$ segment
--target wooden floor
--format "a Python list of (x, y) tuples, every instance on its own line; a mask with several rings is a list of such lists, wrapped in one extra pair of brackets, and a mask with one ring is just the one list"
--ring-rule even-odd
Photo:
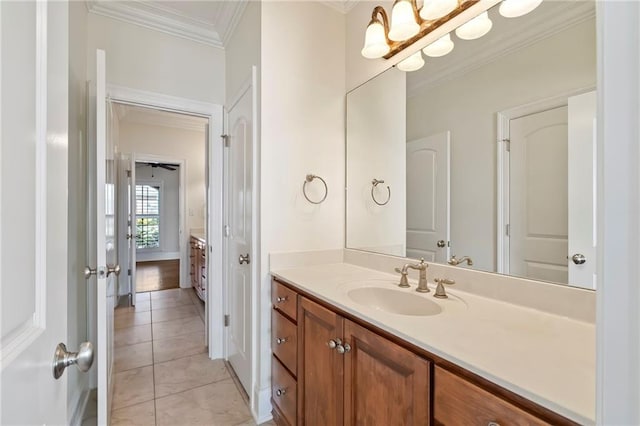
[(179, 282), (180, 260), (175, 260), (140, 262), (136, 262), (136, 289), (137, 293), (144, 292), (170, 289), (179, 287)]

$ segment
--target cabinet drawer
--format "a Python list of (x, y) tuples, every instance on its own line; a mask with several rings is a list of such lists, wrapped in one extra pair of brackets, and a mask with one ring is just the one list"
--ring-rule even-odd
[(274, 308), (272, 311), (272, 350), (274, 354), (294, 376), (297, 374), (297, 326)]
[(274, 307), (296, 322), (297, 319), (297, 296), (296, 292), (281, 284), (274, 280), (272, 282), (272, 303)]
[(296, 381), (282, 365), (278, 359), (273, 356), (272, 359), (272, 400), (274, 404), (285, 419), (288, 424), (294, 425), (296, 421), (297, 385)]
[(436, 425), (487, 425), (493, 423), (500, 425), (546, 425), (547, 423), (481, 388), (441, 368), (436, 366), (434, 381), (434, 419)]

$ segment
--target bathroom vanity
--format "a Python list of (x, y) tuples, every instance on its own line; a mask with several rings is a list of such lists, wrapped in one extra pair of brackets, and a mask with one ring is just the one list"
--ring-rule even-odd
[(206, 248), (206, 243), (204, 235), (192, 233), (190, 237), (190, 272), (191, 286), (195, 289), (198, 296), (202, 301), (206, 301), (207, 275)]
[(594, 359), (593, 348), (595, 333), (592, 324), (486, 298), (447, 287), (448, 299), (434, 299), (434, 286), (430, 284), (431, 293), (417, 294), (415, 281), (410, 288), (397, 288), (400, 277), (345, 263), (272, 270), (272, 402), (274, 419), (278, 425), (346, 424), (425, 425), (490, 425), (593, 424)]

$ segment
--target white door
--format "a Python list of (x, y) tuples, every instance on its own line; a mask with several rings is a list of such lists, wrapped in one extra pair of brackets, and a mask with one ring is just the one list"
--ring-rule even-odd
[(109, 421), (112, 385), (111, 380), (113, 361), (113, 320), (116, 295), (116, 276), (118, 272), (116, 249), (116, 161), (113, 139), (107, 135), (107, 114), (111, 112), (111, 108), (106, 99), (105, 52), (101, 50), (96, 50), (96, 71), (95, 80), (90, 88), (91, 100), (88, 166), (88, 171), (90, 176), (88, 204), (89, 254), (88, 265), (94, 272), (87, 281), (90, 291), (90, 296), (94, 299), (90, 305), (90, 315), (96, 323), (94, 331), (96, 352), (97, 373), (98, 425), (107, 425)]
[(565, 106), (510, 120), (510, 241), (509, 270), (511, 275), (562, 283), (567, 283), (568, 276), (567, 259), (568, 237), (567, 140), (567, 107)]
[(227, 310), (229, 317), (227, 332), (227, 357), (247, 393), (250, 394), (251, 370), (252, 273), (255, 254), (253, 247), (253, 225), (252, 221), (254, 208), (253, 185), (254, 104), (256, 99), (255, 86), (255, 67), (252, 84), (246, 86), (236, 100), (228, 109), (227, 163), (225, 188), (226, 192), (228, 233), (226, 250), (227, 274)]
[(414, 258), (423, 258), (427, 261), (443, 263), (449, 259), (449, 251), (450, 225), (449, 221), (450, 185), (450, 131), (441, 133), (407, 143), (407, 158), (406, 162), (407, 172), (407, 257)]
[(596, 91), (568, 98), (568, 232), (569, 284), (595, 290), (596, 279), (596, 228), (595, 223), (596, 199), (596, 172)]
[[(67, 424), (67, 373), (57, 380), (53, 378), (52, 360), (56, 346), (67, 339), (67, 246), (68, 118), (68, 5), (63, 2), (4, 2), (0, 3), (0, 100), (0, 206), (0, 249), (1, 255), (0, 278), (0, 382), (0, 424)], [(79, 348), (67, 348), (75, 352)]]
[(136, 200), (136, 189), (135, 185), (136, 179), (136, 163), (135, 156), (132, 156), (130, 160), (128, 179), (128, 195), (127, 199), (128, 209), (128, 222), (129, 230), (127, 236), (129, 240), (128, 253), (128, 268), (130, 272), (130, 280), (131, 302), (134, 307), (136, 304), (136, 294), (137, 290), (136, 281), (136, 255), (137, 251)]

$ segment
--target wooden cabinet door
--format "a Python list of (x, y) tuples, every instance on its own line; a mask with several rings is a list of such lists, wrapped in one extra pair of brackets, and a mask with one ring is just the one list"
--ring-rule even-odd
[(345, 342), (351, 346), (350, 351), (344, 354), (345, 373), (344, 382), (344, 412), (345, 424), (356, 425), (364, 425), (407, 426), (411, 425), (420, 426), (429, 424), (430, 392), (430, 366), (428, 361), (388, 340), (346, 319), (345, 324)]
[(337, 314), (305, 298), (301, 298), (298, 309), (298, 411), (298, 424), (307, 426), (320, 425), (332, 425), (339, 426), (343, 424), (343, 365), (344, 355), (339, 354), (335, 349), (331, 349), (328, 344), (330, 340), (343, 337), (343, 318)]

